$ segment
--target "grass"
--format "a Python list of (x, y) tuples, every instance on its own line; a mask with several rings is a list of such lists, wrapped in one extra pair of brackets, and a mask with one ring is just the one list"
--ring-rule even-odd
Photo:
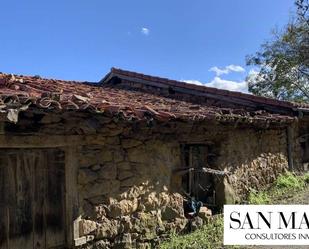
[(305, 184), (309, 184), (309, 173), (306, 173), (303, 177), (303, 179), (305, 183)]
[(160, 246), (161, 249), (201, 249), (201, 248), (205, 249), (209, 249), (222, 248), (223, 228), (223, 217), (218, 217), (213, 221), (209, 223), (202, 228), (195, 231), (189, 234), (181, 236), (174, 234), (172, 235), (170, 240), (162, 243)]
[(279, 200), (287, 197), (292, 195), (296, 192), (304, 189), (309, 182), (309, 173), (302, 176), (299, 176), (295, 174), (290, 172), (285, 173), (280, 175), (272, 185), (268, 189), (260, 190), (262, 191), (251, 190), (248, 197), (248, 203), (251, 204), (261, 205), (262, 204), (270, 204), (274, 202), (278, 202)]
[(279, 189), (280, 190), (291, 190), (291, 189), (295, 190), (299, 190), (304, 188), (305, 184), (304, 180), (302, 176), (298, 176), (290, 172), (287, 172), (287, 173), (280, 175), (275, 182), (275, 188)]
[(267, 191), (257, 191), (253, 189), (252, 189), (248, 197), (248, 203), (251, 204), (261, 205), (264, 204), (269, 204), (271, 201), (270, 197)]
[[(231, 247), (223, 246), (223, 218), (221, 217), (207, 224), (202, 228), (189, 234), (183, 235), (172, 234), (170, 240), (169, 240), (161, 244), (159, 248), (164, 249), (208, 249), (231, 248), (238, 248), (236, 247)], [(258, 191), (252, 189), (249, 194), (247, 200), (249, 204), (255, 204), (259, 205), (264, 204), (280, 203), (280, 199), (284, 199), (306, 188), (304, 187), (309, 184), (309, 173), (302, 176), (299, 176), (293, 173), (287, 172), (278, 177), (276, 180), (269, 188)]]

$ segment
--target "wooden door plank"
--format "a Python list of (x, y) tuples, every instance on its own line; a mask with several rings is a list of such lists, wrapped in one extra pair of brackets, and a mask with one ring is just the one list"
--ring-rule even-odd
[(33, 195), (34, 231), (34, 239), (33, 237), (34, 248), (46, 248), (46, 235), (45, 230), (46, 232), (45, 220), (44, 203), (46, 192), (46, 187), (45, 189), (46, 182), (46, 178), (45, 160), (43, 152), (40, 150), (36, 150), (28, 154), (32, 160), (31, 164), (33, 165), (33, 184), (34, 188)]
[(7, 178), (9, 189), (8, 187), (8, 192), (10, 197), (9, 202), (9, 238), (10, 248), (20, 248), (27, 249), (33, 248), (32, 218), (32, 210), (31, 189), (32, 187), (31, 182), (31, 178), (27, 177), (26, 171), (31, 171), (31, 167), (27, 161), (26, 155), (23, 152), (19, 151), (18, 152), (9, 150), (8, 155), (8, 174)]
[(47, 174), (47, 192), (45, 200), (46, 204), (46, 236), (47, 240), (46, 242), (47, 248), (52, 247), (61, 246), (65, 245), (65, 216), (64, 211), (65, 205), (64, 186), (65, 188), (64, 159), (64, 152), (60, 150), (55, 149), (51, 150), (46, 150), (46, 154), (45, 158), (47, 161), (45, 166), (48, 167)]
[[(192, 171), (189, 171), (189, 177), (188, 181), (189, 180), (188, 184), (189, 190), (189, 195), (191, 195), (191, 197), (194, 193), (192, 192), (194, 192), (193, 187), (193, 175)], [(189, 165), (190, 169), (192, 167), (194, 167), (193, 164), (192, 146), (189, 146)]]
[(0, 249), (10, 249), (15, 248), (30, 249), (37, 248), (44, 249), (59, 246), (64, 249), (65, 243), (65, 200), (64, 195), (65, 191), (64, 156), (64, 152), (57, 149), (0, 149)]
[(8, 218), (7, 213), (8, 215), (7, 204), (7, 194), (6, 188), (7, 190), (6, 178), (7, 172), (6, 174), (7, 168), (7, 159), (4, 152), (2, 150), (0, 153), (0, 249), (8, 249), (9, 247), (9, 235)]
[(74, 239), (79, 237), (79, 230), (76, 224), (76, 220), (79, 216), (78, 207), (78, 198), (77, 181), (78, 169), (76, 166), (78, 162), (78, 158), (76, 157), (76, 153), (78, 153), (77, 147), (72, 146), (66, 147), (61, 159), (65, 162), (64, 175), (65, 173), (65, 191), (64, 189), (65, 197), (65, 206), (64, 210), (65, 216), (65, 228), (66, 244), (68, 248), (72, 248), (75, 246)]

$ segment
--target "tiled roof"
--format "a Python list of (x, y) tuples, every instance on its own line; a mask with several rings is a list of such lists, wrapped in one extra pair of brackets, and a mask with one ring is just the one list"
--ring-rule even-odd
[[(293, 121), (294, 117), (286, 115), (272, 114), (262, 110), (251, 112), (246, 111), (242, 109), (231, 109), (192, 103), (160, 96), (154, 94), (137, 91), (130, 91), (109, 86), (85, 82), (68, 81), (49, 79), (43, 79), (39, 77), (22, 76), (7, 74), (0, 74), (0, 113), (5, 113), (10, 121), (17, 122), (17, 115), (19, 111), (25, 111), (30, 107), (59, 111), (75, 110), (76, 111), (84, 111), (98, 113), (106, 113), (114, 115), (119, 115), (128, 120), (140, 120), (153, 118), (162, 121), (167, 121), (171, 119), (192, 120), (202, 120), (213, 119), (224, 122), (243, 122), (250, 123), (255, 122), (280, 123)], [(221, 94), (232, 94), (231, 92), (212, 88), (199, 87), (165, 79), (163, 83), (170, 84), (181, 84), (185, 87), (193, 87), (199, 89), (205, 89), (213, 91), (217, 91)], [(248, 95), (240, 94), (240, 96), (253, 98), (253, 95)], [(288, 102), (282, 102), (282, 105), (293, 105)], [(154, 79), (162, 81), (162, 77)], [(140, 73), (134, 76), (140, 76)], [(149, 76), (143, 76), (144, 79)]]
[(175, 87), (207, 93), (231, 98), (235, 98), (245, 100), (252, 102), (271, 105), (280, 107), (284, 107), (291, 108), (298, 107), (309, 108), (309, 104), (304, 104), (296, 103), (258, 96), (253, 95), (239, 92), (226, 90), (210, 87), (183, 82), (169, 79), (160, 77), (156, 77), (152, 76), (120, 69), (116, 68), (112, 68), (109, 74), (104, 77), (101, 82), (107, 81), (111, 76), (125, 76), (129, 77), (133, 79), (137, 79), (144, 80), (150, 82), (155, 82), (163, 84), (171, 87)]

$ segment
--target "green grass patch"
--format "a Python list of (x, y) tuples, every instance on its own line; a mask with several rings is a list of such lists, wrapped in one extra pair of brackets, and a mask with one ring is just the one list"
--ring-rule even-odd
[(223, 217), (218, 217), (218, 218), (199, 229), (189, 234), (180, 236), (180, 235), (173, 234), (170, 240), (162, 243), (160, 246), (161, 249), (201, 249), (201, 248), (205, 249), (209, 249), (222, 248), (223, 244)]
[(299, 190), (304, 188), (305, 184), (303, 177), (299, 176), (297, 176), (294, 174), (290, 172), (287, 172), (287, 173), (280, 175), (275, 182), (275, 186), (274, 187), (278, 189), (293, 190)]
[(265, 204), (269, 204), (271, 201), (271, 199), (267, 191), (261, 191), (251, 190), (248, 197), (248, 203), (251, 204), (260, 205)]
[(286, 172), (286, 173), (279, 175), (275, 182), (268, 188), (263, 190), (258, 191), (253, 189), (250, 192), (248, 196), (248, 203), (251, 204), (261, 205), (264, 204), (271, 204), (287, 197), (288, 196), (292, 195), (297, 191), (299, 191), (305, 188), (306, 184), (309, 184), (309, 175), (308, 173), (304, 175), (300, 176), (290, 172)]

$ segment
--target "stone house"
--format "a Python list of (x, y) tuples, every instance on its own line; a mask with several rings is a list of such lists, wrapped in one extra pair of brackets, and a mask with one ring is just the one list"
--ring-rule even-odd
[(201, 201), (205, 207), (199, 215), (202, 219), (207, 219), (207, 211), (217, 212), (226, 203), (241, 202), (251, 188), (258, 188), (272, 182), (277, 175), (287, 169), (306, 170), (309, 161), (308, 138), (309, 131), (308, 120), (309, 105), (302, 105), (235, 92), (195, 85), (136, 73), (113, 68), (99, 83), (63, 81), (16, 75), (0, 74), (0, 248), (72, 248), (77, 246), (95, 248), (145, 248), (165, 234), (173, 231), (180, 232), (187, 228), (188, 220), (185, 216), (184, 202), (191, 198)]

